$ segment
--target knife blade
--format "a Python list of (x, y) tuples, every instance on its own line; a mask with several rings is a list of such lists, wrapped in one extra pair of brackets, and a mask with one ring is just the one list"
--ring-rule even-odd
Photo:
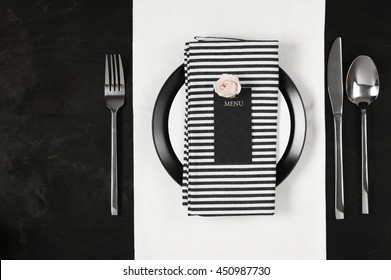
[(327, 70), (327, 79), (328, 91), (332, 109), (334, 120), (335, 152), (335, 216), (337, 220), (344, 219), (344, 195), (343, 172), (342, 142), (342, 122), (343, 100), (343, 91), (342, 64), (342, 41), (341, 36), (335, 39), (329, 54)]

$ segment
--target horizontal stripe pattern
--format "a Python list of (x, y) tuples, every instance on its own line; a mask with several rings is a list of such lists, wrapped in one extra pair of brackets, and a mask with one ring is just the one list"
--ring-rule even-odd
[[(186, 43), (185, 50), (185, 82), (184, 161), (182, 187), (182, 197), (183, 205), (187, 206), (188, 215), (211, 216), (273, 215), (275, 210), (276, 162), (278, 95), (278, 42), (273, 40), (261, 41), (228, 40), (213, 41), (194, 41)], [(242, 87), (251, 87), (252, 143), (252, 162), (248, 164), (215, 165), (214, 152), (214, 100), (213, 85), (223, 73), (233, 74), (238, 77)]]

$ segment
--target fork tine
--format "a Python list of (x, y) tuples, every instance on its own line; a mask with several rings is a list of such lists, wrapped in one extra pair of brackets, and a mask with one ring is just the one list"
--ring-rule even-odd
[(118, 56), (119, 64), (119, 83), (120, 87), (123, 86), (124, 86), (124, 75), (122, 62), (120, 53)]
[(109, 74), (108, 61), (108, 57), (106, 53), (105, 62), (105, 85), (109, 85), (110, 83)]
[(113, 57), (111, 53), (110, 55), (110, 88), (111, 92), (113, 90), (115, 90), (114, 85), (114, 80), (113, 75), (114, 71), (113, 64)]
[(117, 62), (117, 55), (115, 54), (113, 55), (114, 61), (114, 82), (115, 90), (119, 91), (118, 78)]

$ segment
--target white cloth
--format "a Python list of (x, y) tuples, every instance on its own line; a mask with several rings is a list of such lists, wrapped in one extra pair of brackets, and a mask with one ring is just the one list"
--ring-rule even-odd
[[(133, 0), (133, 95), (134, 117), (134, 174), (135, 228), (135, 259), (326, 259), (325, 180), (324, 82), (324, 22), (325, 0), (278, 0), (272, 1), (252, 0)], [(166, 172), (159, 160), (154, 148), (151, 132), (152, 111), (158, 92), (170, 73), (182, 63), (183, 43), (195, 34), (218, 36), (224, 33), (225, 37), (254, 39), (263, 38), (274, 38), (279, 40), (280, 65), (294, 81), (300, 92), (306, 107), (307, 121), (307, 139), (301, 159), (289, 177), (276, 189), (276, 214), (272, 216), (222, 217), (216, 218), (188, 217), (180, 203), (181, 189)], [(171, 139), (179, 152), (183, 146), (184, 93), (182, 89), (174, 102), (170, 119), (172, 124), (170, 132)]]

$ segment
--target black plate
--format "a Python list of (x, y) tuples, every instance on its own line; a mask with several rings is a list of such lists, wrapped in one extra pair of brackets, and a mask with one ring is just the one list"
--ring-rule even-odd
[[(172, 103), (177, 93), (183, 85), (185, 81), (184, 68), (183, 63), (170, 75), (161, 89), (156, 101), (153, 113), (152, 130), (155, 147), (160, 160), (168, 173), (181, 186), (182, 180), (183, 166), (177, 157), (172, 147), (169, 135), (169, 130), (168, 125), (169, 115)], [(277, 164), (276, 185), (278, 185), (288, 176), (295, 166), (299, 159), (305, 142), (306, 134), (306, 118), (304, 106), (300, 95), (295, 85), (288, 75), (279, 67), (279, 89), (283, 96), (287, 104), (290, 115), (291, 131), (287, 147), (283, 155)]]

